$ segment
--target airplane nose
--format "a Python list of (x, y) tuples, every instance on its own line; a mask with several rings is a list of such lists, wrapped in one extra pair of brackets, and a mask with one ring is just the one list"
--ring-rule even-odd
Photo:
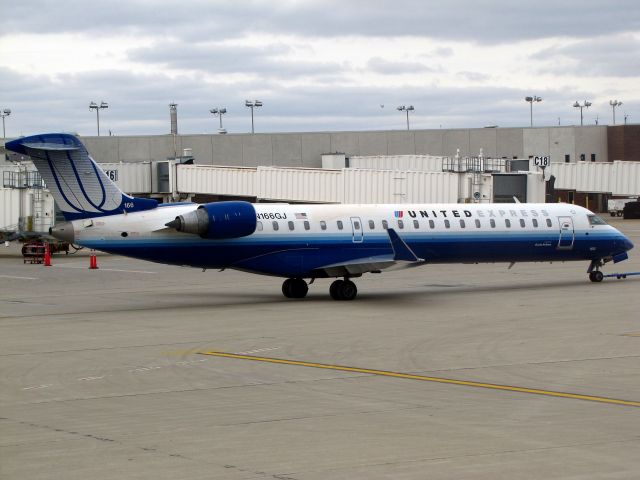
[(625, 236), (623, 236), (623, 240), (622, 241), (624, 250), (627, 251), (628, 251), (634, 248), (634, 244)]

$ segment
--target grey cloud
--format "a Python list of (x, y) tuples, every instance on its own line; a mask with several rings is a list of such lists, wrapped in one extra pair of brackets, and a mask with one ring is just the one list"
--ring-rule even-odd
[(482, 73), (469, 71), (461, 71), (456, 74), (468, 80), (476, 82), (482, 82), (486, 81), (491, 78), (490, 77), (490, 76)]
[(250, 32), (265, 33), (282, 33), (324, 37), (352, 35), (373, 36), (416, 36), (455, 40), (467, 40), (494, 44), (556, 36), (585, 37), (607, 34), (613, 31), (633, 31), (640, 29), (640, 3), (635, 0), (615, 0), (608, 2), (597, 0), (581, 0), (524, 2), (454, 0), (447, 2), (408, 0), (389, 2), (384, 0), (360, 1), (317, 0), (301, 2), (270, 2), (266, 0), (235, 2), (201, 0), (184, 2), (136, 0), (105, 2), (87, 2), (83, 0), (64, 0), (53, 5), (49, 0), (32, 0), (28, 2), (9, 2), (3, 8), (5, 18), (11, 19), (3, 25), (4, 32), (61, 32), (76, 31), (102, 35), (124, 31), (172, 36), (198, 41), (243, 36)]
[(549, 61), (554, 62), (549, 66), (541, 67), (542, 71), (565, 74), (570, 73), (591, 76), (637, 77), (640, 73), (640, 41), (632, 34), (622, 34), (611, 37), (603, 37), (590, 39), (567, 45), (557, 45), (543, 50), (531, 56), (533, 60)]
[(138, 48), (129, 50), (128, 55), (129, 59), (137, 62), (161, 64), (174, 69), (196, 70), (213, 74), (234, 73), (255, 73), (264, 76), (272, 75), (278, 77), (295, 75), (300, 76), (323, 74), (330, 74), (342, 69), (341, 65), (335, 63), (293, 62), (279, 57), (292, 51), (289, 46), (279, 44), (256, 47), (216, 44), (192, 44), (176, 41), (159, 44), (153, 47)]
[(368, 69), (376, 73), (392, 75), (407, 73), (414, 73), (435, 72), (440, 70), (440, 68), (434, 68), (419, 62), (401, 61), (392, 61), (386, 60), (380, 57), (372, 57), (367, 63)]

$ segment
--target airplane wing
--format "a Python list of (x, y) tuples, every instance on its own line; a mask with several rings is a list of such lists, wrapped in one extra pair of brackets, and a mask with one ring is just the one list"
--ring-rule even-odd
[(391, 270), (410, 268), (424, 264), (425, 260), (417, 256), (413, 251), (402, 239), (394, 229), (390, 228), (386, 230), (390, 240), (391, 252), (387, 255), (362, 257), (350, 260), (347, 262), (331, 264), (317, 268), (316, 270), (325, 273), (328, 277), (343, 276), (351, 276), (374, 271), (379, 271), (384, 269)]

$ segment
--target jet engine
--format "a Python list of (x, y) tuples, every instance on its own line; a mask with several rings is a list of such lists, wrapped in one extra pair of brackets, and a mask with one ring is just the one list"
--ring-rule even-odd
[(242, 201), (226, 201), (203, 204), (191, 212), (178, 216), (172, 221), (164, 224), (168, 227), (173, 228), (180, 232), (196, 234), (205, 239), (227, 239), (243, 237), (255, 233), (257, 221), (255, 209), (251, 203)]

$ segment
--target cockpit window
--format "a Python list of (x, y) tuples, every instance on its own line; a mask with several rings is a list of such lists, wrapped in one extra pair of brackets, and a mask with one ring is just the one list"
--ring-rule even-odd
[(588, 215), (588, 217), (590, 225), (606, 225), (606, 222), (600, 217), (596, 215)]

